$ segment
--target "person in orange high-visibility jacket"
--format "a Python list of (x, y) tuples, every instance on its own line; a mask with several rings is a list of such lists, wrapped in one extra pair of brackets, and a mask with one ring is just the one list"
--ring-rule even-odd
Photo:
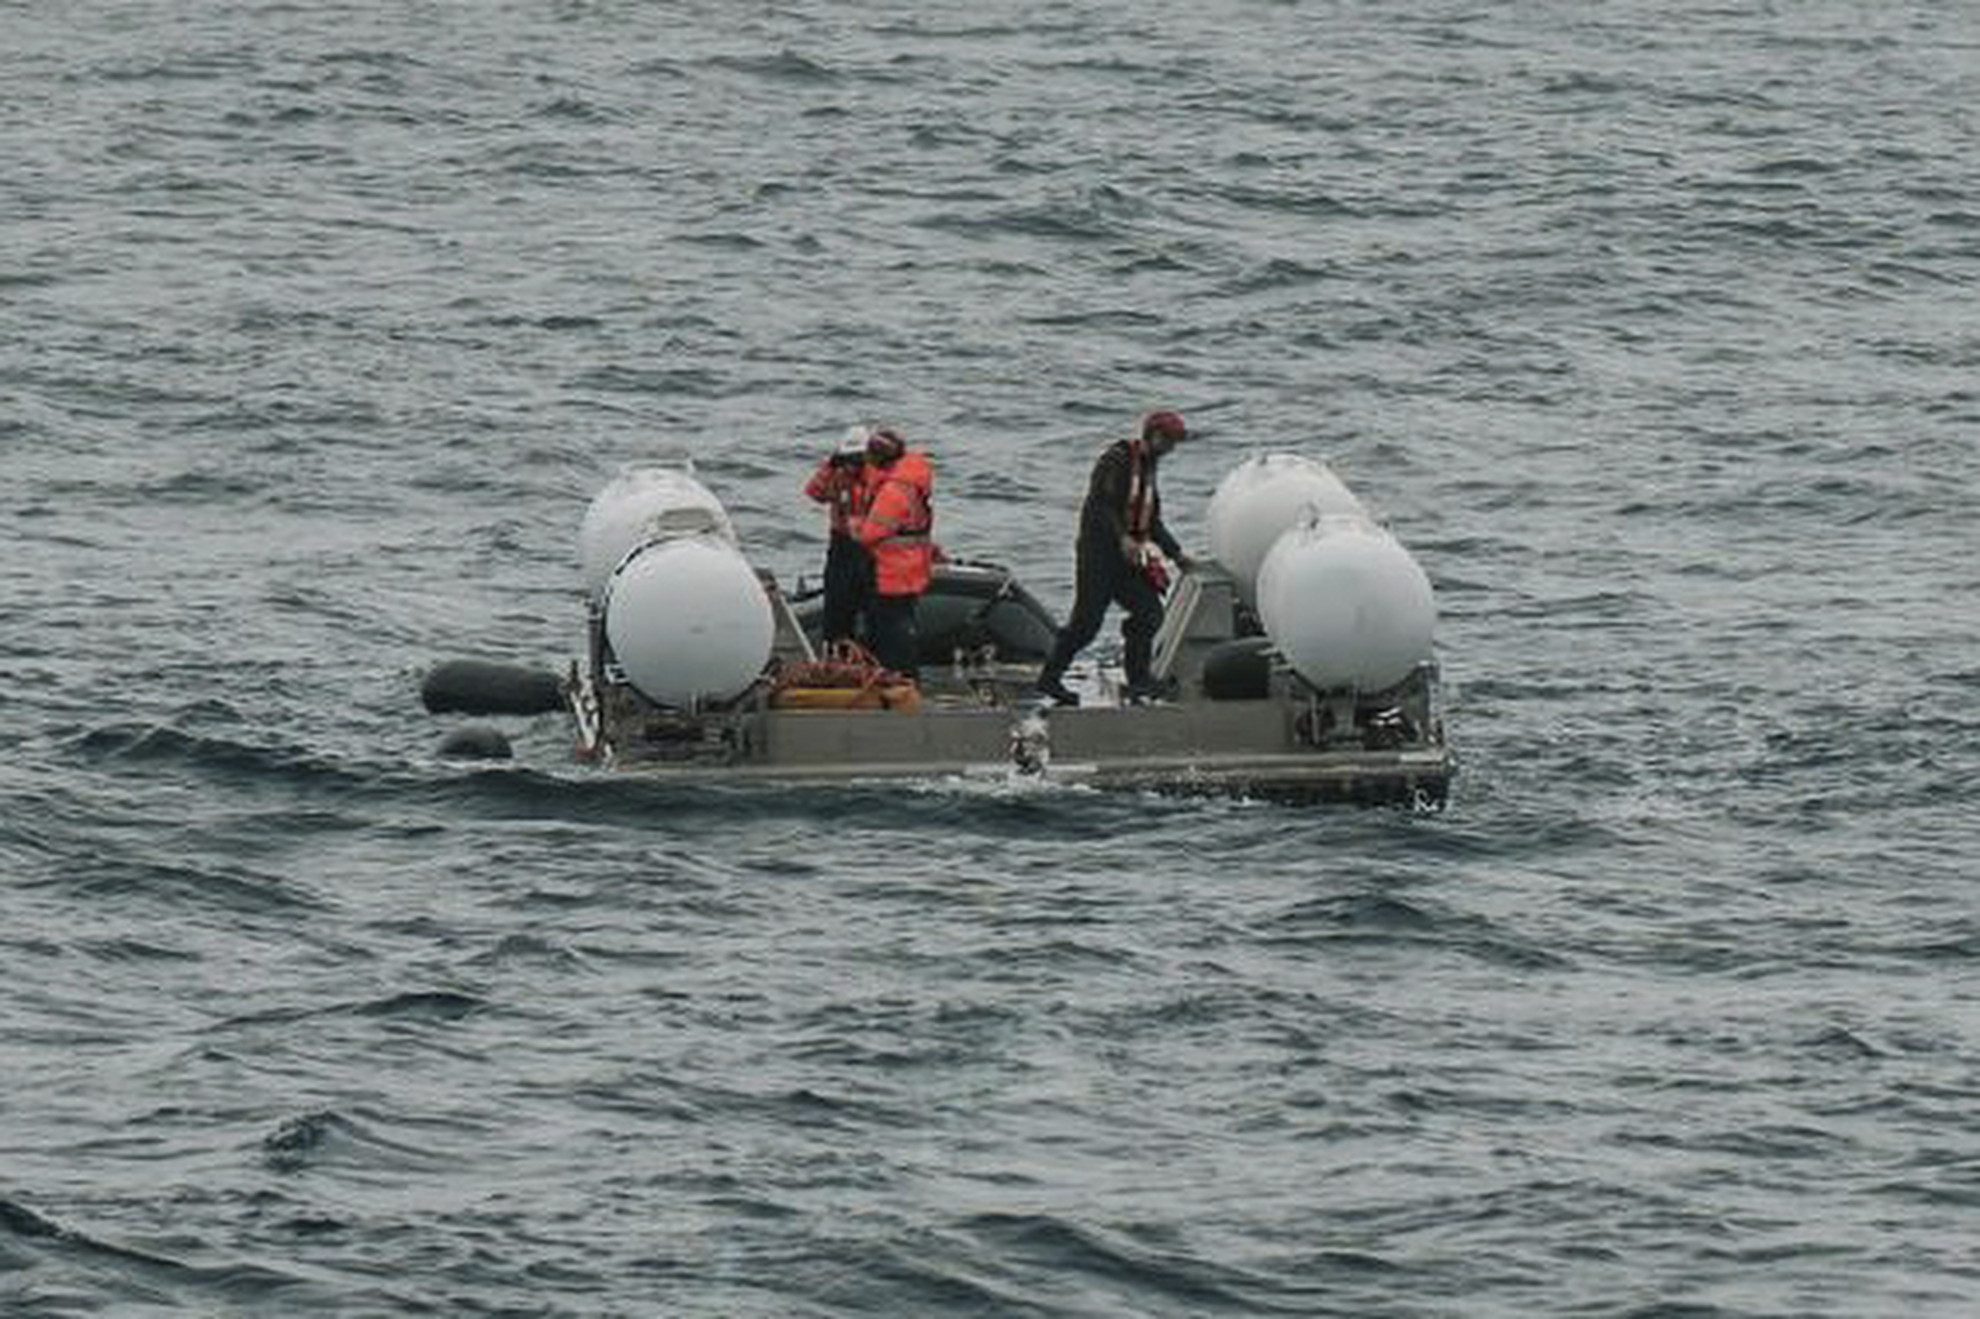
[(823, 578), (821, 639), (828, 644), (852, 639), (873, 595), (873, 561), (870, 552), (853, 536), (853, 523), (865, 513), (871, 490), (866, 464), (866, 448), (871, 428), (861, 425), (851, 427), (835, 449), (821, 463), (805, 486), (805, 495), (829, 509), (829, 540)]
[(925, 454), (909, 450), (899, 433), (885, 427), (874, 429), (867, 443), (868, 506), (852, 523), (852, 536), (873, 555), (874, 593), (867, 610), (874, 657), (887, 668), (913, 679), (917, 673), (919, 640), (916, 619), (918, 600), (928, 587), (937, 553), (933, 538), (933, 468)]

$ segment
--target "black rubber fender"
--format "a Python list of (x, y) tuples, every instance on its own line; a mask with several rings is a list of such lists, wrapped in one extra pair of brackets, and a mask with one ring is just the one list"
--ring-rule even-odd
[[(998, 662), (1043, 663), (1055, 645), (1058, 623), (1050, 611), (1002, 566), (963, 560), (936, 565), (928, 591), (917, 602), (918, 663), (928, 666), (948, 666), (959, 649), (969, 655), (987, 649)], [(819, 644), (822, 601), (814, 593), (793, 598), (795, 616), (815, 646)]]
[(1262, 700), (1270, 696), (1271, 642), (1266, 636), (1252, 636), (1224, 642), (1211, 649), (1204, 658), (1200, 678), (1203, 694), (1210, 700)]
[(428, 672), (421, 686), (421, 699), (430, 713), (443, 713), (536, 715), (563, 710), (565, 701), (562, 684), (556, 673), (524, 666), (472, 659), (458, 659), (441, 662)]
[(513, 748), (507, 736), (497, 729), (483, 725), (471, 725), (452, 730), (439, 743), (437, 751), (440, 756), (451, 759), (508, 760), (513, 758)]

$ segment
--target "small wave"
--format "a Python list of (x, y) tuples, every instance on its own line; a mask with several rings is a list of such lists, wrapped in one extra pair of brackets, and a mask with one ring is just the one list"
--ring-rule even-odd
[(719, 397), (727, 388), (727, 382), (711, 368), (697, 367), (653, 368), (644, 369), (615, 365), (594, 367), (585, 372), (576, 383), (585, 388), (617, 393), (652, 395), (659, 397), (681, 394), (697, 397)]
[(230, 768), (266, 769), (281, 762), (285, 752), (192, 733), (164, 725), (137, 723), (119, 723), (85, 731), (67, 746), (87, 762), (100, 763), (122, 760), (138, 762), (167, 761), (206, 761)]
[(218, 1020), (209, 1030), (222, 1032), (342, 1016), (418, 1021), (452, 1022), (460, 1020), (486, 1007), (486, 1000), (473, 995), (447, 990), (402, 991), (373, 999), (340, 1002), (321, 1006), (274, 1006)]
[(315, 58), (314, 63), (332, 68), (356, 68), (361, 70), (403, 72), (423, 67), (423, 61), (403, 50), (386, 47), (353, 47), (325, 52)]
[(1158, 1312), (1178, 1304), (1234, 1313), (1257, 1313), (1260, 1293), (1267, 1290), (1261, 1280), (1227, 1266), (1205, 1261), (1050, 1214), (1034, 1213), (985, 1213), (963, 1220), (961, 1229), (1004, 1258), (1066, 1278), (1086, 1277), (1095, 1288), (1094, 1300), (1110, 1297), (1109, 1311), (1119, 1308), (1122, 1288)]
[(181, 948), (170, 947), (138, 938), (126, 936), (117, 938), (84, 940), (77, 945), (80, 952), (102, 961), (114, 963), (141, 962), (190, 962), (200, 960), (200, 954)]
[(1822, 176), (1839, 172), (1841, 165), (1837, 160), (1804, 156), (1792, 156), (1763, 161), (1747, 167), (1746, 173), (1754, 177), (1766, 178)]
[[(258, 1265), (195, 1267), (165, 1256), (116, 1244), (59, 1222), (15, 1200), (0, 1195), (0, 1272), (35, 1266), (59, 1266), (77, 1294), (92, 1296), (90, 1309), (137, 1305), (173, 1313), (223, 1312), (239, 1304), (267, 1304), (279, 1296), (300, 1302), (304, 1285), (300, 1278)], [(10, 1309), (9, 1313), (33, 1313)]]
[(284, 1120), (277, 1128), (264, 1138), (261, 1145), (264, 1162), (278, 1172), (292, 1172), (307, 1164), (312, 1153), (325, 1143), (336, 1119), (330, 1113), (313, 1113)]
[(252, 58), (246, 51), (205, 50), (198, 53), (178, 53), (168, 56), (132, 56), (126, 59), (98, 64), (90, 75), (107, 83), (158, 81), (209, 81), (235, 77), (251, 70)]
[[(379, 776), (359, 768), (346, 766), (308, 748), (277, 742), (262, 745), (215, 733), (150, 722), (120, 722), (93, 728), (68, 740), (61, 748), (83, 763), (97, 768), (177, 766), (212, 773), (233, 781), (250, 781), (260, 785), (311, 786), (341, 790), (379, 786)], [(340, 817), (316, 817), (311, 820), (313, 827), (344, 827)]]
[(818, 85), (835, 83), (841, 80), (839, 73), (825, 65), (787, 48), (770, 55), (752, 56), (718, 56), (707, 61), (710, 66), (777, 83)]
[(316, 1110), (284, 1119), (261, 1140), (262, 1163), (277, 1173), (290, 1174), (325, 1165), (369, 1171), (432, 1170), (448, 1166), (451, 1161), (433, 1152), (429, 1146), (386, 1138), (368, 1122), (329, 1110)]
[(836, 1249), (822, 1262), (842, 1271), (840, 1279), (829, 1287), (829, 1299), (840, 1312), (861, 1313), (991, 1315), (1022, 1315), (1044, 1313), (1023, 1299), (1020, 1288), (1009, 1281), (985, 1277), (979, 1261), (957, 1243), (939, 1240), (918, 1242), (912, 1249), (892, 1244), (866, 1248), (867, 1260), (855, 1269), (847, 1269), (848, 1260)]
[(1295, 930), (1318, 928), (1346, 930), (1423, 933), (1437, 928), (1438, 922), (1429, 912), (1404, 900), (1380, 894), (1352, 893), (1303, 902), (1276, 921), (1281, 928)]
[(0, 1228), (21, 1237), (34, 1238), (62, 1238), (70, 1235), (66, 1230), (34, 1211), (9, 1199), (0, 1196)]
[(359, 1016), (386, 1016), (448, 1021), (458, 1020), (485, 1006), (485, 1001), (475, 996), (451, 991), (411, 991), (392, 995), (357, 1006), (353, 1011)]
[(1539, 86), (1540, 93), (1549, 96), (1565, 96), (1590, 94), (1600, 96), (1611, 96), (1635, 89), (1631, 83), (1619, 77), (1580, 70), (1543, 78)]
[(216, 503), (238, 508), (265, 490), (266, 484), (230, 473), (210, 471), (186, 471), (164, 479), (134, 486), (131, 493), (138, 503), (147, 505), (198, 504)]
[[(194, 905), (232, 915), (310, 912), (321, 910), (325, 904), (305, 888), (286, 877), (220, 861), (181, 862), (160, 860), (149, 856), (125, 858), (105, 853), (94, 858), (89, 865), (53, 881), (53, 885), (102, 907), (121, 906), (135, 900), (183, 908)], [(179, 956), (197, 960), (198, 954), (186, 953)]]
[(1804, 1047), (1816, 1055), (1838, 1060), (1855, 1060), (1885, 1057), (1885, 1052), (1859, 1034), (1844, 1027), (1836, 1026), (1824, 1030), (1804, 1043)]
[(538, 967), (564, 971), (580, 968), (585, 961), (579, 954), (550, 939), (531, 934), (511, 934), (505, 936), (492, 948), (470, 959), (473, 965), (487, 967)]
[(1359, 208), (1331, 192), (1297, 187), (1269, 188), (1254, 185), (1226, 186), (1220, 195), (1223, 200), (1244, 208), (1293, 216), (1335, 220), (1356, 217), (1361, 213)]
[(1476, 915), (1438, 913), (1391, 895), (1367, 892), (1342, 894), (1303, 902), (1276, 919), (1261, 935), (1262, 942), (1284, 946), (1312, 944), (1418, 945), (1445, 949), (1484, 963), (1524, 970), (1559, 969), (1573, 965), (1562, 953), (1503, 931), (1494, 923)]
[(603, 124), (618, 121), (622, 116), (613, 110), (576, 96), (565, 95), (557, 97), (533, 108), (531, 112), (534, 117), (551, 120), (561, 120), (586, 124)]
[(1020, 235), (1038, 238), (1087, 241), (1115, 236), (1119, 225), (1112, 219), (1085, 206), (1074, 203), (1049, 203), (1031, 206), (998, 208), (982, 213), (940, 212), (911, 221), (916, 227), (959, 234), (966, 236), (991, 238), (1008, 235)]
[(1225, 283), (1221, 291), (1232, 296), (1279, 291), (1329, 279), (1335, 274), (1327, 266), (1287, 258), (1275, 257), (1251, 267)]

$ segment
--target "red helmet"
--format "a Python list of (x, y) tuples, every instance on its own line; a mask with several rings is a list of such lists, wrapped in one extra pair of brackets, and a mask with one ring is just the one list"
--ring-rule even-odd
[(1187, 431), (1183, 418), (1177, 412), (1166, 410), (1150, 412), (1142, 420), (1141, 435), (1144, 440), (1152, 440), (1162, 436), (1175, 443), (1179, 443), (1187, 439)]

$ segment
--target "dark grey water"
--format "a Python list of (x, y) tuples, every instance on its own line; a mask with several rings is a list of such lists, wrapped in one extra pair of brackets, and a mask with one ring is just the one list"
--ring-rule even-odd
[[(246, 3), (0, 3), (0, 748), (0, 1302), (9, 1314), (1968, 1315), (1980, 1293), (1980, 949), (1972, 782), (1979, 768), (1980, 9), (1940, 2), (895, 4)], [(1204, 433), (1164, 474), (1174, 523), (1200, 547), (1207, 494), (1254, 447), (1329, 457), (1431, 572), (1462, 777), (1443, 815), (1198, 803), (936, 783), (792, 794), (655, 786), (573, 766), (559, 721), (517, 722), (518, 763), (493, 771), (440, 762), (415, 687), (426, 664), (463, 653), (555, 664), (580, 644), (574, 533), (586, 500), (624, 460), (690, 456), (771, 568), (814, 572), (822, 531), (797, 486), (849, 420), (894, 419), (937, 456), (944, 541), (1010, 563), (1063, 608), (1078, 487), (1094, 448), (1154, 403), (1181, 407)]]

